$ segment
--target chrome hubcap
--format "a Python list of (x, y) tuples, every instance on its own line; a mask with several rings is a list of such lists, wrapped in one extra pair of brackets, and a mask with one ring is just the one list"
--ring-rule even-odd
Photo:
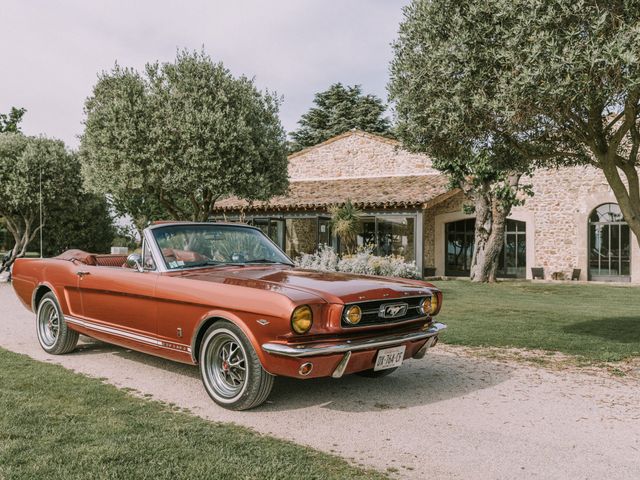
[(43, 343), (48, 347), (53, 346), (58, 338), (60, 326), (60, 320), (57, 309), (56, 309), (54, 304), (50, 301), (46, 301), (46, 303), (40, 307), (38, 318), (38, 322), (40, 337)]
[(219, 333), (212, 339), (206, 354), (206, 368), (208, 379), (218, 394), (226, 398), (233, 398), (241, 392), (244, 386), (246, 379), (246, 356), (243, 348), (239, 342), (232, 336), (226, 333)]

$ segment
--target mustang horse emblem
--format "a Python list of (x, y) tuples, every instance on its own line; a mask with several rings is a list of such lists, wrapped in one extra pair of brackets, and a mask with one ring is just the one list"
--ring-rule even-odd
[(392, 304), (380, 305), (379, 316), (383, 318), (395, 318), (403, 316), (406, 314), (408, 307), (407, 303), (402, 303), (398, 304)]

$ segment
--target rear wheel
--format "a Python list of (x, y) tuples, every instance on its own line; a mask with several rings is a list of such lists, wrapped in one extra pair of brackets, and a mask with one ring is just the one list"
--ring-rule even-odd
[(387, 376), (396, 371), (399, 367), (390, 368), (376, 371), (372, 369), (356, 372), (355, 374), (363, 377), (374, 378), (379, 378)]
[(201, 374), (205, 388), (213, 400), (223, 407), (234, 410), (246, 410), (262, 404), (268, 397), (273, 387), (274, 377), (264, 370), (251, 343), (244, 334), (239, 327), (229, 322), (219, 321), (210, 327), (205, 334), (199, 354), (199, 362)]
[(68, 327), (54, 294), (50, 292), (44, 295), (38, 306), (37, 313), (37, 334), (39, 342), (42, 348), (48, 353), (56, 355), (68, 353), (75, 349), (79, 338), (79, 334)]

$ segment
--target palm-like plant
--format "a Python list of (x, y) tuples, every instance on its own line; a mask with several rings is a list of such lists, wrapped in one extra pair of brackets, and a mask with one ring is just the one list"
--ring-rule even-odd
[(330, 223), (331, 227), (335, 233), (340, 239), (348, 254), (350, 254), (355, 251), (357, 236), (360, 226), (362, 212), (353, 205), (352, 201), (349, 199), (342, 205), (335, 205), (330, 208), (331, 219)]

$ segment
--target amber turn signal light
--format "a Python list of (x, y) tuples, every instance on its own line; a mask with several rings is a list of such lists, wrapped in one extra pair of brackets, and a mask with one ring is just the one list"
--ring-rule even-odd
[(291, 325), (294, 332), (299, 334), (303, 334), (309, 331), (313, 323), (313, 317), (312, 312), (310, 306), (304, 305), (296, 308), (293, 312), (291, 319)]

